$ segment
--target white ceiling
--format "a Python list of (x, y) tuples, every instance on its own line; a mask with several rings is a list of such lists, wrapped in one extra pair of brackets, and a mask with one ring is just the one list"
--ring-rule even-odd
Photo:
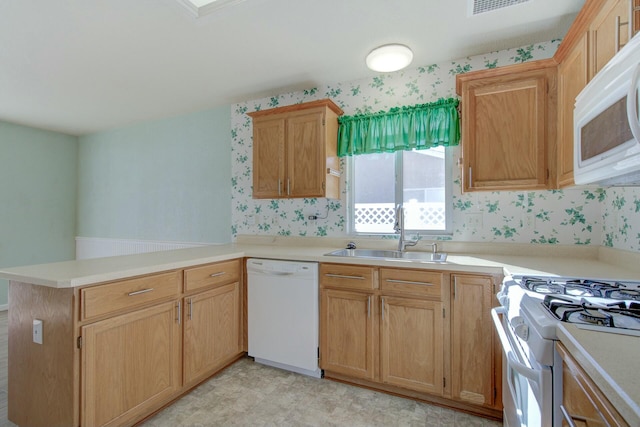
[(365, 56), (374, 47), (393, 42), (407, 44), (414, 50), (414, 67), (562, 37), (585, 0), (536, 0), (472, 17), (468, 17), (468, 0), (248, 0), (219, 10), (212, 15), (196, 18), (176, 0), (0, 0), (0, 120), (78, 135), (96, 132), (147, 120), (164, 118), (257, 98), (333, 83), (348, 81), (375, 75), (365, 67)]

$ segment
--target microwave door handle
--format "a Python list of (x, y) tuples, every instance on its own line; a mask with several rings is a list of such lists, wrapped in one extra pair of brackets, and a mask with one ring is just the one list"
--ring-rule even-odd
[(507, 360), (508, 366), (519, 374), (540, 385), (541, 383), (541, 372), (530, 368), (523, 364), (518, 360), (504, 329), (502, 322), (500, 319), (499, 314), (505, 315), (507, 310), (503, 307), (498, 307), (491, 310), (491, 315), (503, 349)]
[(640, 141), (640, 125), (638, 113), (638, 85), (640, 77), (640, 63), (638, 63), (635, 69), (627, 98), (627, 114), (630, 127), (633, 135), (637, 141)]

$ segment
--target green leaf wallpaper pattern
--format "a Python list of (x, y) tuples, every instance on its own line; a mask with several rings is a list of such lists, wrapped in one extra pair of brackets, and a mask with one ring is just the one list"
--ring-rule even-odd
[[(231, 105), (232, 132), (232, 235), (300, 236), (323, 236), (342, 237), (348, 235), (347, 190), (347, 173), (342, 174), (341, 200), (309, 199), (252, 200), (252, 127), (247, 112), (300, 103), (330, 97), (349, 115), (370, 113), (395, 107), (429, 102), (455, 96), (455, 74), (551, 57), (561, 40), (553, 40), (549, 42), (509, 49), (437, 64), (425, 64), (393, 73), (387, 73), (357, 80), (316, 87)], [(451, 236), (431, 237), (445, 240), (490, 242), (508, 242), (550, 244), (602, 245), (640, 252), (640, 189), (628, 188), (603, 189), (599, 188), (575, 188), (563, 190), (528, 192), (481, 192), (461, 194), (459, 169), (453, 168), (453, 232)], [(452, 156), (455, 160), (461, 156), (459, 147), (452, 147)], [(308, 215), (328, 216), (324, 219), (309, 220)], [(383, 239), (395, 239), (393, 235), (379, 236)], [(341, 167), (344, 172), (347, 164), (342, 158)], [(473, 226), (468, 220), (470, 215), (474, 216)]]

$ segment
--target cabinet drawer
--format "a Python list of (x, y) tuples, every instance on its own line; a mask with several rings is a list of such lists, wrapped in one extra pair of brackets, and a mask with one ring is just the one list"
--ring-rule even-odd
[(185, 270), (184, 285), (184, 291), (187, 292), (200, 289), (207, 287), (234, 282), (239, 280), (240, 276), (240, 259), (210, 264)]
[(376, 269), (372, 267), (350, 265), (334, 264), (321, 264), (320, 269), (320, 281), (322, 286), (331, 287), (336, 287), (348, 289), (352, 289), (369, 290), (377, 288), (376, 281)]
[(442, 273), (431, 272), (422, 270), (412, 270), (381, 268), (380, 273), (381, 291), (428, 297), (441, 297), (442, 293)]
[(134, 308), (148, 303), (177, 297), (180, 292), (180, 271), (166, 273), (149, 276), (81, 289), (80, 294), (82, 311), (81, 316), (83, 320), (130, 308)]

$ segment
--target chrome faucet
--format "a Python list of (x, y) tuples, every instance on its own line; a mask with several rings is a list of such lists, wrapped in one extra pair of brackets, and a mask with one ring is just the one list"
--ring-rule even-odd
[(396, 207), (395, 216), (395, 221), (394, 228), (395, 232), (400, 234), (399, 238), (398, 251), (403, 252), (408, 247), (416, 245), (420, 239), (420, 235), (414, 240), (405, 240), (404, 215), (404, 209), (402, 204), (398, 204)]

